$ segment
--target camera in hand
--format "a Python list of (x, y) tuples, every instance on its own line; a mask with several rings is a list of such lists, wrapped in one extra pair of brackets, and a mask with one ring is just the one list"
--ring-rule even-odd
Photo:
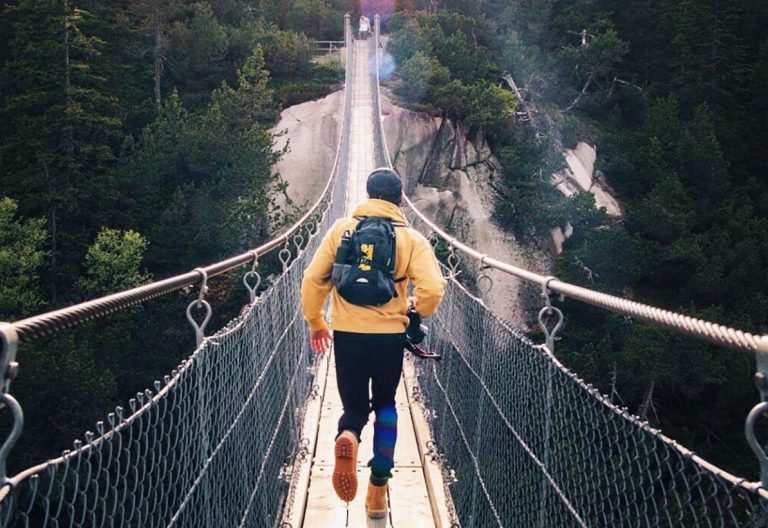
[(414, 311), (408, 312), (409, 324), (406, 330), (406, 341), (405, 348), (418, 357), (425, 359), (441, 359), (441, 355), (437, 353), (429, 352), (418, 346), (425, 338), (429, 331), (428, 327), (421, 322), (421, 317)]

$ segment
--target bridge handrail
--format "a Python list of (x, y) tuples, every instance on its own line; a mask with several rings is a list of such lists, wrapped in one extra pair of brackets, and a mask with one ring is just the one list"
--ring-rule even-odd
[(374, 104), (376, 111), (376, 122), (374, 127), (375, 145), (375, 152), (377, 159), (377, 166), (393, 167), (393, 165), (391, 161), (381, 118), (380, 81), (380, 59), (379, 54), (380, 44), (380, 17), (377, 13), (374, 17), (374, 64), (375, 76), (372, 76), (372, 80), (375, 84), (372, 90), (372, 94), (375, 100)]
[(317, 213), (328, 195), (335, 177), (336, 161), (333, 170), (320, 197), (302, 217), (282, 234), (254, 249), (222, 261), (179, 275), (145, 285), (28, 318), (8, 324), (16, 330), (20, 342), (30, 342), (91, 320), (105, 316), (186, 287), (198, 284), (203, 280), (203, 273), (196, 270), (202, 270), (209, 278), (223, 274), (266, 254), (285, 244), (313, 215)]

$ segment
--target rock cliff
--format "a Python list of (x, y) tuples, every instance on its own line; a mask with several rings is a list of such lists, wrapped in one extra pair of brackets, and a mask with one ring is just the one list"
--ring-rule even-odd
[[(292, 106), (281, 112), (279, 122), (270, 132), (277, 136), (274, 149), (282, 149), (288, 144), (288, 150), (274, 168), (288, 185), (286, 191), (287, 196), (296, 208), (305, 209), (314, 202), (324, 187), (333, 167), (340, 128), (339, 116), (343, 103), (343, 91), (338, 91), (320, 99)], [(284, 198), (279, 205), (286, 205)]]
[[(470, 137), (467, 129), (446, 119), (426, 116), (394, 105), (385, 91), (382, 95), (382, 111), (385, 136), (393, 164), (405, 180), (406, 191), (416, 206), (448, 232), (480, 252), (517, 266), (546, 274), (551, 264), (548, 257), (537, 249), (522, 247), (510, 234), (503, 231), (491, 220), (494, 202), (494, 182), (500, 178), (500, 168), (482, 133)], [(530, 302), (539, 303), (531, 288), (523, 287), (519, 279), (491, 269), (488, 273), (495, 282), (486, 301), (495, 312), (516, 325), (526, 327), (531, 320)], [(474, 278), (480, 275), (479, 262), (470, 262), (467, 257), (462, 257), (465, 272)]]

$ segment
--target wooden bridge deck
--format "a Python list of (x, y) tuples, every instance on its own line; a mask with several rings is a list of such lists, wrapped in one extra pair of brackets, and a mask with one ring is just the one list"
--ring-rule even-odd
[[(290, 525), (296, 527), (357, 527), (366, 526), (422, 528), (450, 527), (440, 468), (425, 456), (429, 434), (420, 404), (409, 399), (410, 388), (414, 385), (413, 359), (405, 360), (404, 375), (395, 397), (398, 414), (398, 438), (395, 451), (395, 466), (390, 484), (389, 501), (390, 513), (388, 518), (375, 521), (367, 518), (364, 505), (369, 471), (366, 464), (372, 455), (373, 416), (364, 430), (358, 456), (359, 487), (356, 498), (349, 504), (342, 502), (334, 493), (331, 480), (334, 462), (333, 447), (337, 424), (342, 408), (336, 385), (335, 363), (331, 354), (322, 361), (318, 371), (317, 383), (320, 388), (319, 397), (309, 407), (305, 421), (305, 437), (310, 440), (307, 448), (312, 458), (302, 465), (298, 488), (294, 490), (294, 503)], [(372, 40), (356, 40), (353, 91), (353, 104), (347, 204), (347, 213), (366, 199), (365, 184), (367, 176), (374, 167), (373, 107), (371, 93), (369, 52)]]

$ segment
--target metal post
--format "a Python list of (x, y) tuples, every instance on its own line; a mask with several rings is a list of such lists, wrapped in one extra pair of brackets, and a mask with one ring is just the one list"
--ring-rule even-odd
[[(488, 396), (481, 393), (477, 400), (477, 421), (475, 429), (475, 451), (474, 455), (479, 459), (481, 458), (481, 449), (482, 445), (485, 408), (484, 402), (487, 400)], [(480, 492), (479, 485), (482, 477), (479, 473), (476, 479), (473, 480), (471, 500), (470, 517), (469, 527), (472, 528), (479, 525), (478, 511), (477, 504)], [(481, 356), (480, 379), (485, 381), (486, 367), (488, 363), (489, 348), (488, 343), (491, 333), (488, 329), (482, 328), (482, 345), (480, 351)]]
[(375, 13), (374, 18), (374, 41), (376, 48), (376, 53), (378, 53), (379, 40), (380, 36), (380, 15)]
[(768, 456), (760, 443), (755, 436), (754, 427), (758, 418), (768, 411), (768, 336), (762, 336), (758, 342), (758, 347), (755, 351), (756, 366), (755, 383), (760, 395), (761, 402), (754, 406), (747, 417), (745, 425), (745, 435), (748, 443), (758, 459), (760, 466), (761, 483), (764, 488), (768, 486)]
[(351, 33), (350, 14), (346, 13), (344, 16), (344, 25), (345, 45), (347, 49), (347, 53), (349, 53), (352, 45), (351, 38)]
[(15, 359), (18, 347), (18, 336), (15, 328), (12, 324), (1, 322), (0, 328), (0, 409), (8, 407), (13, 417), (13, 428), (0, 449), (0, 485), (4, 485), (8, 481), (6, 464), (9, 453), (20, 436), (23, 426), (23, 414), (20, 404), (8, 393), (11, 383), (18, 373), (18, 364)]
[[(547, 358), (546, 407), (545, 412), (544, 450), (542, 462), (545, 471), (549, 471), (550, 459), (551, 421), (552, 406), (553, 402), (553, 374), (554, 364)], [(540, 494), (539, 519), (539, 528), (545, 528), (549, 521), (546, 510), (547, 495), (549, 484), (546, 474), (543, 474), (541, 479)]]
[(18, 364), (15, 360), (18, 346), (18, 336), (14, 326), (8, 323), (0, 322), (0, 393), (6, 393), (9, 391), (11, 382), (16, 376), (18, 372)]

